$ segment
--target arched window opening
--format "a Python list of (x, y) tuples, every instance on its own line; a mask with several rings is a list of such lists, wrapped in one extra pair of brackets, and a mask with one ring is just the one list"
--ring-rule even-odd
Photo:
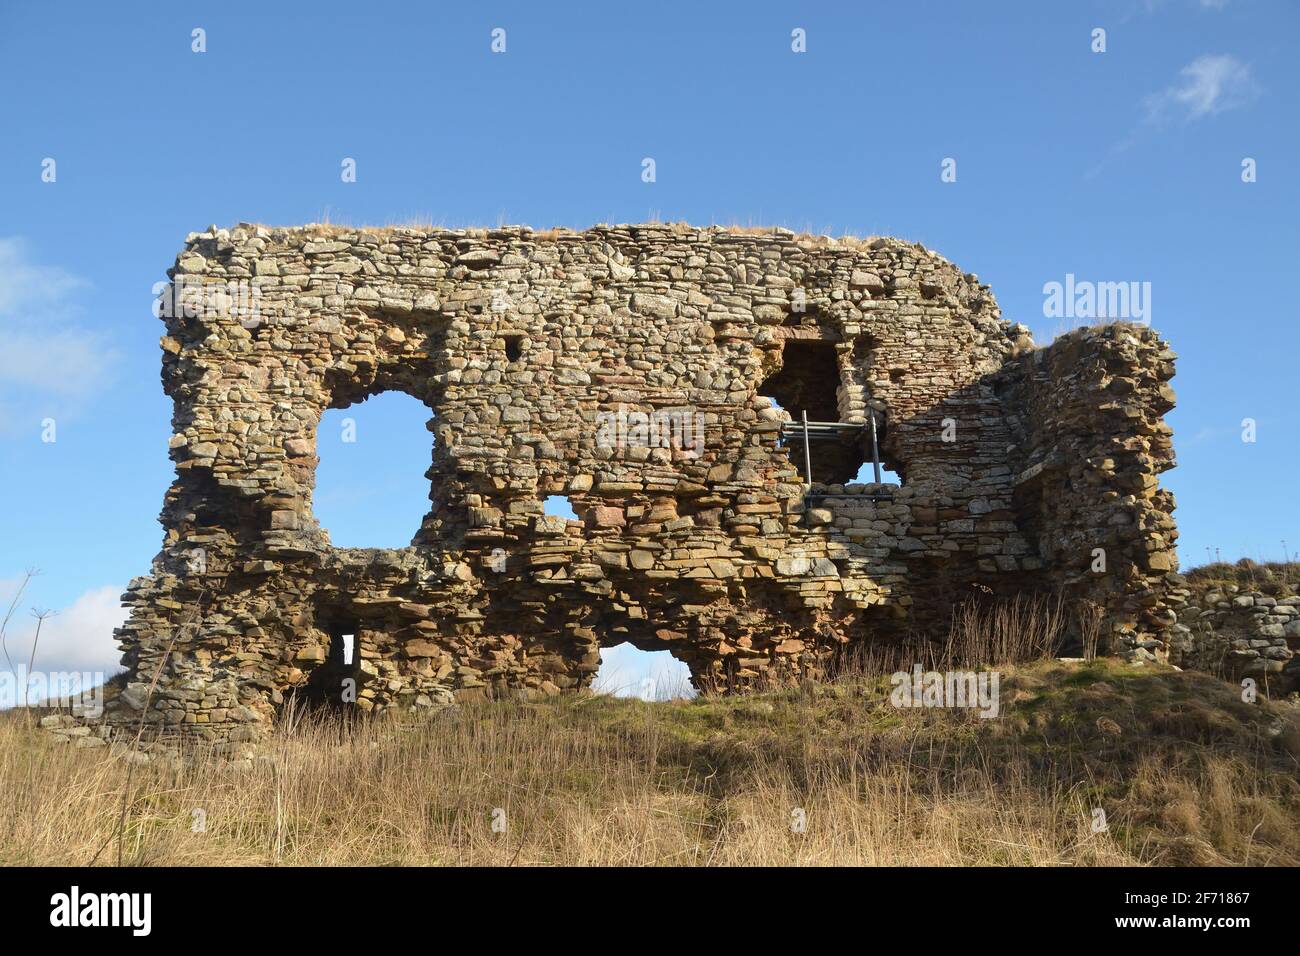
[(408, 547), (430, 508), (430, 485), (426, 475), (431, 463), (430, 409), (420, 401), (402, 392), (385, 392), (343, 409), (327, 409), (322, 416), (317, 433), (317, 453), (319, 457), (312, 511), (335, 547)]

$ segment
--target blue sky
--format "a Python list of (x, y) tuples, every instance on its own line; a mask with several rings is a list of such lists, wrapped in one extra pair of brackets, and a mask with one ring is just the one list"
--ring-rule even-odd
[[(109, 666), (117, 595), (132, 576), (146, 572), (162, 538), (156, 518), (169, 477), (170, 404), (161, 392), (153, 290), (190, 231), (239, 221), (569, 225), (662, 219), (785, 226), (819, 232), (894, 235), (923, 242), (991, 284), (1007, 317), (1029, 324), (1041, 342), (1069, 324), (1044, 315), (1043, 285), (1072, 274), (1082, 280), (1151, 282), (1151, 320), (1180, 355), (1174, 428), (1179, 467), (1164, 478), (1178, 496), (1183, 565), (1204, 562), (1207, 551), (1272, 560), (1300, 549), (1292, 478), (1300, 459), (1295, 414), (1297, 203), (1297, 4), (1264, 0), (855, 4), (479, 4), (317, 3), (182, 4), (6, 3), (0, 12), (0, 597), (27, 566), (43, 570), (21, 605), (15, 632), (25, 648), (29, 606), (54, 608), (46, 666)], [(428, 442), (418, 407), (370, 416), (372, 402), (354, 410), (363, 457), (333, 446), (323, 426), (322, 515), (341, 544), (403, 544), (423, 512)], [(364, 464), (391, 463), (383, 478), (363, 479)], [(355, 158), (357, 182), (341, 182), (340, 163)], [(1241, 441), (1242, 418), (1256, 420), (1257, 441)], [(505, 29), (506, 52), (491, 52), (491, 30)], [(956, 159), (957, 181), (941, 182), (943, 159)], [(806, 30), (806, 53), (792, 52), (792, 30)], [(641, 181), (643, 158), (655, 159), (656, 182)], [(1256, 160), (1257, 182), (1242, 182), (1244, 158)], [(43, 419), (55, 419), (57, 441), (41, 441)], [(206, 52), (192, 52), (193, 29), (206, 30)], [(1106, 30), (1106, 52), (1091, 51), (1097, 27)], [(56, 181), (41, 181), (45, 159), (55, 159)]]

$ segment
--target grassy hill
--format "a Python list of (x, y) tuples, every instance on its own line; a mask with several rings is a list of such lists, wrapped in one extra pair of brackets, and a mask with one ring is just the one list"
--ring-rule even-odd
[(4, 714), (0, 729), (0, 864), (83, 864), (90, 862), (140, 864), (1066, 864), (1300, 864), (1300, 707), (1288, 701), (1242, 703), (1239, 688), (1214, 678), (1161, 666), (1043, 661), (1001, 669), (1001, 715), (988, 720), (960, 710), (901, 710), (889, 704), (889, 679), (859, 677), (787, 691), (658, 703), (574, 695), (543, 702), (468, 705), (412, 728), (377, 719), (346, 728), (337, 721), (305, 719), (244, 761), (207, 757), (135, 766), (106, 752), (51, 742), (27, 713)]

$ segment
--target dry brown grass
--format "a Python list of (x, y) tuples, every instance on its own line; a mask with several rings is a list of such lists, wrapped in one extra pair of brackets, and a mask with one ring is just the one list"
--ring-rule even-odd
[(1229, 585), (1278, 597), (1294, 596), (1297, 592), (1297, 584), (1300, 580), (1300, 562), (1268, 562), (1242, 558), (1234, 563), (1224, 562), (1215, 562), (1188, 569), (1185, 574), (1191, 587), (1201, 595), (1210, 591)]
[[(831, 668), (835, 679), (843, 680), (876, 677), (910, 669), (917, 663), (928, 670), (979, 669), (986, 666), (1020, 664), (1056, 657), (1063, 649), (1070, 608), (1060, 596), (1038, 593), (1025, 593), (1006, 600), (976, 594), (955, 605), (946, 632), (938, 640), (923, 632), (912, 632), (899, 643), (859, 642), (838, 657)], [(1074, 608), (1074, 614), (1086, 622), (1092, 616), (1086, 607)]]
[[(887, 704), (888, 681), (858, 678), (778, 693), (661, 703), (572, 695), (539, 704), (482, 703), (411, 729), (371, 720), (349, 730), (330, 720), (307, 720), (266, 746), (261, 757), (241, 764), (199, 754), (188, 764), (138, 766), (131, 782), (121, 851), (126, 864), (575, 864), (1011, 864), (1056, 865), (1195, 863), (1300, 864), (1300, 791), (1296, 771), (1300, 726), (1291, 704), (1241, 704), (1229, 685), (1196, 675), (1099, 661), (1084, 665), (1046, 662), (1003, 670), (1003, 716), (984, 721), (965, 711), (899, 711)], [(8, 714), (0, 725), (0, 863), (85, 865), (113, 835), (127, 778), (125, 763), (104, 752), (48, 742), (23, 714)], [(1110, 829), (1092, 833), (1092, 809), (1104, 808)], [(191, 832), (195, 809), (205, 812), (206, 831)], [(494, 808), (504, 810), (505, 832), (492, 829)], [(791, 829), (797, 809), (807, 818), (805, 833)]]
[[(251, 224), (280, 232), (302, 232), (314, 237), (333, 237), (351, 233), (382, 235), (404, 232), (427, 234), (446, 232), (484, 236), (494, 229), (530, 228), (532, 240), (544, 242), (581, 239), (585, 234), (584, 230), (565, 226), (553, 226), (542, 229), (532, 229), (524, 224), (508, 224), (502, 221), (493, 226), (476, 223), (451, 223), (428, 216), (417, 216), (400, 220), (393, 220), (381, 225), (334, 222), (326, 212), (322, 221), (291, 226), (275, 226), (264, 223)], [(783, 230), (808, 248), (836, 248), (855, 249), (872, 246), (878, 243), (921, 250), (938, 255), (921, 244), (897, 238), (847, 233), (835, 236), (814, 232), (810, 226), (791, 228), (785, 226), (735, 222), (700, 226), (683, 221), (661, 221), (652, 218), (649, 222), (621, 224), (626, 227), (667, 230), (677, 234), (700, 232), (759, 237), (776, 235)]]

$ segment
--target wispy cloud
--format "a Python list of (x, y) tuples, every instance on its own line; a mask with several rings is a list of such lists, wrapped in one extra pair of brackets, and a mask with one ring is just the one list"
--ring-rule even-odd
[(1092, 179), (1111, 162), (1137, 145), (1143, 138), (1174, 123), (1186, 124), (1249, 105), (1261, 94), (1261, 88), (1252, 75), (1250, 67), (1229, 54), (1209, 54), (1200, 56), (1181, 68), (1175, 80), (1160, 91), (1149, 94), (1142, 100), (1144, 117), (1129, 134), (1111, 147), (1107, 155), (1085, 173), (1085, 178)]
[[(1126, 22), (1138, 13), (1153, 15), (1170, 5), (1168, 0), (1143, 0), (1120, 22)], [(1186, 0), (1190, 5), (1198, 7), (1202, 10), (1208, 10), (1219, 11), (1227, 8), (1231, 0)]]
[(1197, 445), (1209, 443), (1218, 443), (1230, 438), (1240, 439), (1240, 429), (1235, 427), (1223, 425), (1207, 425), (1201, 427), (1189, 436), (1184, 437), (1181, 441), (1184, 446)]
[(35, 262), (22, 238), (0, 238), (0, 436), (21, 431), (36, 435), (40, 420), (49, 416), (59, 420), (76, 417), (108, 383), (119, 355), (104, 335), (81, 324), (82, 310), (77, 298), (91, 286), (86, 280), (63, 269)]
[(1148, 123), (1158, 123), (1168, 120), (1192, 121), (1249, 105), (1259, 94), (1260, 90), (1251, 73), (1250, 67), (1228, 54), (1201, 55), (1181, 69), (1176, 81), (1159, 92), (1149, 95), (1143, 102)]
[(0, 318), (9, 318), (36, 311), (47, 313), (63, 306), (71, 293), (89, 286), (85, 281), (57, 267), (39, 265), (31, 261), (24, 241), (20, 237), (0, 238)]

